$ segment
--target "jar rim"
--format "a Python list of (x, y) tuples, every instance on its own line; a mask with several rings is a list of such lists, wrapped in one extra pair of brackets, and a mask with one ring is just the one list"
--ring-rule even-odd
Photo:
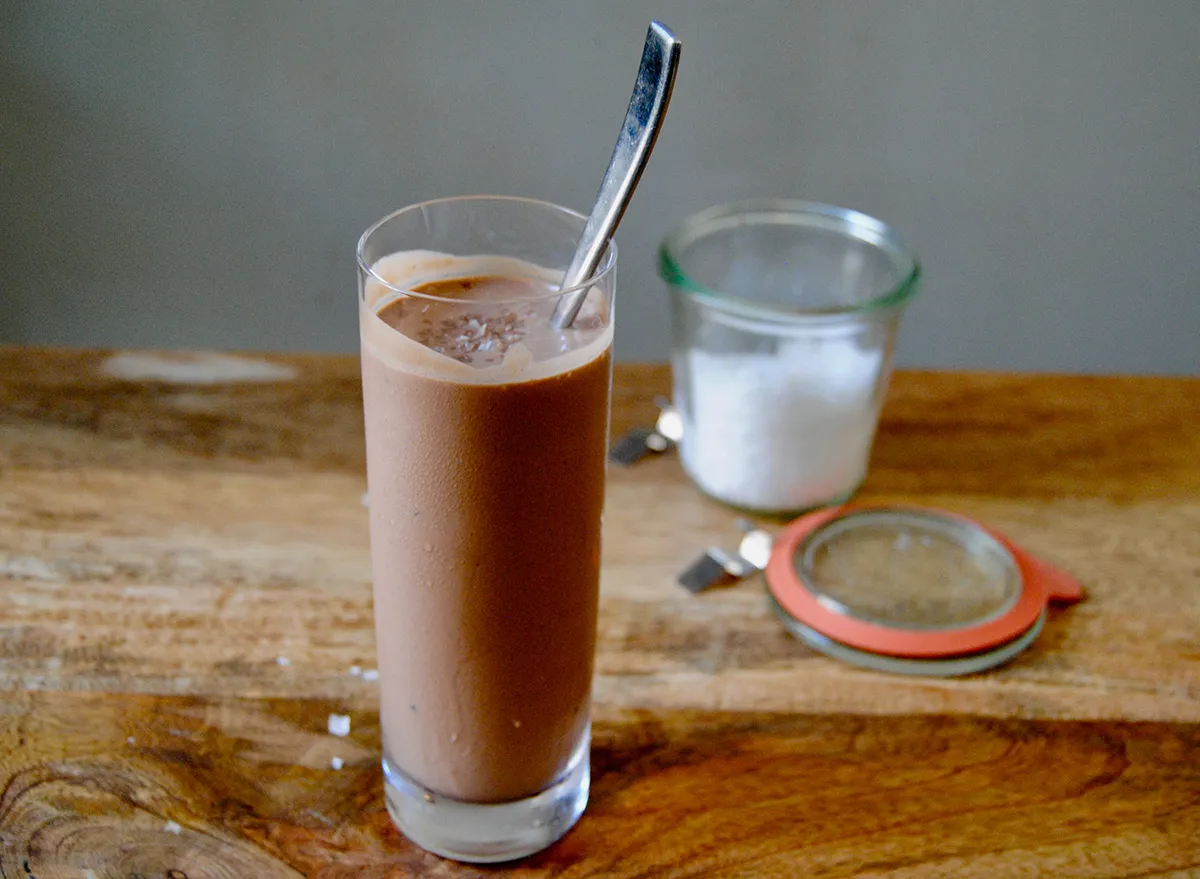
[[(875, 218), (857, 211), (816, 202), (794, 199), (747, 199), (714, 206), (691, 215), (662, 240), (658, 255), (659, 275), (669, 284), (689, 296), (715, 308), (749, 318), (810, 322), (832, 320), (898, 310), (916, 293), (922, 267), (915, 253), (905, 245), (888, 225)], [(696, 241), (715, 232), (749, 222), (815, 228), (837, 231), (879, 249), (900, 269), (900, 280), (879, 294), (861, 302), (814, 307), (782, 308), (763, 304), (711, 288), (694, 279), (683, 268), (679, 253)]]

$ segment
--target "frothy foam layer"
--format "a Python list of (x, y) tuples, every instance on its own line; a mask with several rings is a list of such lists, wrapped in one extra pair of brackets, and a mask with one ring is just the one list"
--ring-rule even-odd
[(611, 345), (608, 293), (594, 287), (570, 329), (558, 330), (551, 325), (560, 273), (522, 260), (491, 255), (457, 256), (429, 251), (404, 251), (377, 260), (363, 290), (361, 329), (362, 344), (393, 368), (431, 377), (476, 384), (491, 384), (542, 378), (568, 371), (594, 359)]

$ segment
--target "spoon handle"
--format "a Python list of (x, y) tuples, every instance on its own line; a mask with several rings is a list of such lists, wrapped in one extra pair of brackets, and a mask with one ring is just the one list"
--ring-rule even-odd
[[(637, 78), (623, 125), (593, 207), (573, 258), (564, 276), (560, 289), (575, 287), (591, 277), (598, 265), (607, 243), (619, 223), (652, 151), (669, 103), (680, 56), (681, 43), (668, 28), (658, 21), (652, 21), (649, 27)], [(555, 327), (561, 330), (571, 325), (586, 299), (588, 289), (583, 289), (560, 298), (552, 320)]]

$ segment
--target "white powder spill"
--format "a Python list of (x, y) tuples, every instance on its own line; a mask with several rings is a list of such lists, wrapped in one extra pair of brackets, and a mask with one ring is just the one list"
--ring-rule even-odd
[(17, 579), (52, 581), (64, 579), (54, 566), (40, 559), (29, 556), (6, 556), (0, 558), (0, 575)]
[(168, 820), (163, 827), (163, 831), (176, 835), (180, 835), (182, 831), (181, 825), (172, 820)]
[(361, 677), (364, 681), (371, 682), (377, 681), (379, 677), (379, 672), (375, 669), (367, 669), (362, 671)]
[(330, 765), (332, 770), (341, 770), (344, 766), (344, 761), (341, 757), (335, 756), (331, 758)]
[(851, 493), (864, 478), (877, 413), (876, 386), (884, 355), (878, 350), (864, 350), (851, 340), (784, 340), (775, 354), (714, 354), (698, 349), (687, 352), (676, 364), (685, 370), (681, 403), (685, 424), (680, 450), (685, 469), (705, 492), (734, 505), (765, 510), (794, 510), (821, 504)]
[(133, 381), (160, 381), (178, 384), (199, 385), (231, 383), (257, 383), (286, 381), (296, 377), (296, 370), (292, 367), (261, 360), (226, 354), (201, 352), (193, 353), (154, 353), (124, 352), (108, 358), (101, 366), (102, 372), (115, 378)]
[(327, 726), (329, 734), (339, 737), (344, 737), (348, 735), (351, 729), (351, 719), (349, 715), (329, 714)]
[(291, 661), (288, 657), (284, 656), (280, 656), (276, 657), (276, 664), (282, 667), (286, 667), (291, 665)]

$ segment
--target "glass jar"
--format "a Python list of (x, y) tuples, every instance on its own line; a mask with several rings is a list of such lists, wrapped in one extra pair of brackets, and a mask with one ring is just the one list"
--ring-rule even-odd
[(674, 403), (684, 422), (679, 448), (684, 470), (703, 492), (734, 507), (765, 513), (790, 513), (847, 500), (864, 480), (880, 410), (890, 375), (895, 339), (903, 311), (918, 288), (919, 261), (883, 222), (848, 209), (794, 200), (751, 200), (711, 208), (690, 217), (661, 244), (658, 269), (671, 290), (673, 332), (672, 365)]

